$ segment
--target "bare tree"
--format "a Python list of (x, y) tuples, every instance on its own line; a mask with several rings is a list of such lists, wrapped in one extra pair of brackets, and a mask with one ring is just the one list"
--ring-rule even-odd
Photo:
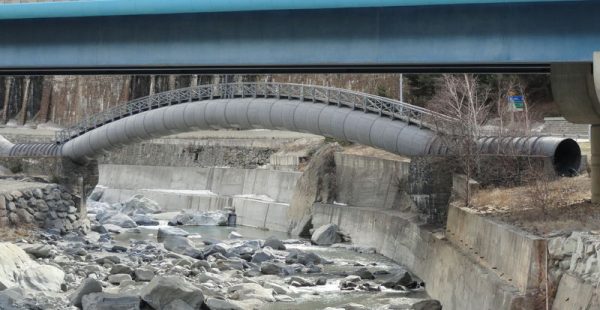
[(470, 180), (480, 169), (479, 165), (481, 161), (481, 151), (476, 141), (483, 135), (482, 128), (490, 115), (490, 88), (481, 86), (477, 77), (471, 74), (461, 74), (457, 75), (445, 74), (438, 79), (437, 92), (433, 99), (429, 102), (428, 107), (433, 110), (442, 113), (455, 119), (454, 123), (445, 126), (447, 132), (442, 137), (450, 152), (455, 156), (457, 167), (466, 177), (466, 190), (465, 205), (469, 204), (471, 199)]

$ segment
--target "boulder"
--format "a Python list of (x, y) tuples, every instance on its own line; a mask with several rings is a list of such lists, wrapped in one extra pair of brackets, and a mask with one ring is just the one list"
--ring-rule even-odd
[[(197, 310), (193, 308), (190, 305), (183, 301), (178, 299), (171, 302), (162, 309), (160, 310)], [(212, 307), (211, 310), (213, 310)]]
[(341, 241), (341, 237), (338, 233), (338, 228), (336, 224), (326, 224), (316, 229), (313, 233), (311, 239), (311, 243), (318, 245), (331, 245), (335, 243), (339, 243)]
[(132, 218), (138, 226), (155, 226), (159, 225), (159, 222), (151, 217), (147, 215), (143, 214), (136, 214), (132, 216)]
[(154, 271), (151, 270), (146, 268), (139, 268), (134, 271), (136, 281), (151, 281), (154, 277), (155, 276)]
[(33, 223), (35, 219), (33, 215), (25, 209), (19, 209), (17, 210), (16, 211), (16, 215), (17, 214), (21, 223)]
[(258, 250), (260, 251), (256, 251), (254, 255), (252, 255), (251, 263), (260, 264), (266, 261), (269, 261), (274, 259), (275, 257), (270, 251), (266, 250)]
[(202, 251), (196, 249), (191, 241), (185, 237), (179, 236), (170, 236), (163, 240), (164, 247), (168, 250), (174, 252), (178, 254), (189, 256), (195, 258), (201, 259), (204, 257)]
[(192, 225), (215, 226), (223, 226), (227, 225), (228, 215), (225, 211), (214, 211), (210, 212), (198, 213), (182, 213), (175, 216), (168, 224), (175, 225)]
[(151, 214), (155, 213), (160, 212), (161, 208), (156, 202), (142, 195), (138, 194), (133, 196), (128, 200), (124, 202), (120, 211), (130, 216), (137, 214)]
[(25, 252), (35, 257), (36, 258), (48, 258), (53, 256), (56, 252), (52, 246), (45, 244), (41, 244), (43, 245), (38, 245), (26, 248)]
[(210, 310), (242, 310), (247, 309), (237, 304), (236, 301), (226, 299), (209, 298), (206, 300), (206, 304)]
[(83, 296), (82, 300), (83, 310), (139, 310), (141, 301), (139, 297), (140, 296), (119, 294), (99, 293), (91, 293)]
[(85, 278), (76, 290), (71, 294), (69, 298), (71, 305), (78, 307), (82, 307), (82, 300), (83, 296), (93, 293), (97, 293), (102, 292), (103, 288), (101, 282), (95, 279), (91, 278)]
[(124, 228), (133, 228), (137, 227), (137, 224), (127, 215), (122, 213), (116, 212), (107, 212), (102, 214), (98, 220), (99, 220), (101, 224), (110, 224), (118, 226)]
[(213, 255), (217, 253), (223, 255), (227, 254), (228, 248), (226, 245), (221, 243), (217, 243), (217, 244), (208, 245), (203, 249), (203, 253), (204, 257), (209, 257), (207, 256)]
[(201, 290), (188, 282), (183, 277), (175, 276), (156, 276), (141, 292), (141, 296), (143, 300), (155, 309), (162, 309), (175, 300), (181, 300), (189, 305), (194, 309), (200, 309), (204, 302), (204, 296)]
[(371, 280), (375, 279), (375, 276), (366, 268), (360, 268), (354, 272), (353, 275), (356, 275), (360, 277), (361, 279), (366, 280)]
[(428, 299), (426, 300), (422, 300), (412, 304), (410, 310), (442, 310), (442, 306), (440, 302), (436, 300)]
[(65, 274), (62, 270), (54, 266), (48, 265), (42, 265), (32, 260), (27, 253), (17, 246), (10, 243), (0, 243), (0, 283), (7, 287), (17, 286), (21, 288), (39, 291), (60, 292), (64, 280)]
[(240, 234), (234, 231), (233, 231), (229, 233), (228, 238), (229, 239), (239, 239), (244, 237)]
[(402, 287), (411, 288), (415, 288), (417, 285), (416, 281), (414, 281), (412, 277), (408, 271), (395, 271), (397, 272), (390, 273), (387, 278), (382, 284), (385, 288), (397, 288)]
[(108, 281), (109, 283), (117, 285), (125, 281), (131, 281), (132, 279), (130, 275), (128, 274), (112, 274), (108, 276)]
[(97, 214), (102, 214), (108, 211), (112, 210), (111, 206), (107, 203), (87, 200), (86, 205), (87, 211), (88, 213)]
[(296, 276), (292, 276), (289, 280), (289, 281), (292, 286), (301, 287), (311, 287), (316, 285), (315, 283), (304, 278)]
[(260, 270), (262, 274), (276, 275), (283, 274), (284, 272), (284, 267), (279, 264), (271, 262), (264, 262), (262, 263), (261, 264)]
[(178, 214), (170, 220), (169, 219), (168, 225), (173, 226), (181, 225), (185, 225), (185, 223), (189, 222), (193, 216), (192, 214), (186, 213), (181, 213), (179, 214)]
[(240, 284), (234, 285), (228, 288), (228, 292), (230, 295), (231, 299), (237, 300), (256, 299), (266, 302), (274, 302), (276, 301), (273, 295), (273, 290), (264, 288), (260, 285), (256, 283), (244, 283)]
[(270, 247), (275, 250), (286, 250), (286, 247), (281, 240), (272, 236), (265, 240), (263, 247)]
[(113, 265), (110, 271), (110, 274), (127, 274), (132, 275), (133, 273), (133, 269), (130, 267), (124, 264), (117, 264)]
[(158, 229), (157, 238), (158, 241), (161, 242), (168, 237), (177, 236), (186, 237), (190, 234), (188, 232), (182, 229), (173, 227), (162, 227)]
[(311, 265), (315, 265), (323, 263), (323, 259), (318, 255), (312, 252), (306, 252), (299, 250), (293, 250), (287, 255), (285, 260), (287, 264), (292, 264), (296, 263), (301, 264), (307, 266)]
[(104, 189), (102, 188), (97, 188), (99, 187), (95, 188), (88, 198), (88, 200), (97, 202), (98, 201), (101, 199), (104, 193)]

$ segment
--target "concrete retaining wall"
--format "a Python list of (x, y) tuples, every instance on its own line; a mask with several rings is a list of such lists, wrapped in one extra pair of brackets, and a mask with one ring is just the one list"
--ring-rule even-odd
[(359, 207), (370, 207), (391, 209), (400, 205), (401, 195), (400, 189), (402, 178), (408, 174), (410, 162), (405, 162), (346, 154), (339, 152), (335, 154), (337, 193), (337, 201)]
[(558, 289), (552, 308), (554, 310), (570, 310), (593, 309), (600, 309), (600, 289), (588, 283), (584, 283), (581, 279), (569, 274), (564, 274), (561, 279)]
[(546, 240), (532, 235), (508, 225), (497, 222), (479, 215), (468, 209), (450, 206), (447, 224), (447, 238), (455, 244), (469, 250), (472, 256), (477, 257), (480, 262), (493, 269), (505, 279), (509, 279), (523, 294), (532, 289), (538, 289), (545, 285), (544, 278)]
[(351, 236), (354, 243), (365, 246), (375, 247), (378, 252), (406, 266), (414, 273), (423, 279), (428, 293), (434, 298), (439, 300), (445, 309), (477, 310), (532, 309), (524, 305), (524, 299), (518, 289), (477, 263), (467, 254), (440, 236), (423, 228), (413, 214), (373, 208), (362, 208), (324, 204), (314, 204), (313, 223), (316, 227), (328, 223), (337, 223), (340, 229)]
[[(100, 165), (100, 185), (105, 187), (102, 201), (112, 203), (126, 200), (136, 194), (142, 194), (160, 204), (164, 211), (178, 211), (182, 210), (197, 211), (208, 211), (219, 210), (231, 207), (236, 209), (238, 225), (249, 226), (278, 231), (288, 231), (290, 225), (287, 214), (292, 193), (296, 183), (301, 174), (300, 172), (253, 169), (225, 168), (158, 167), (153, 166), (109, 165)], [(266, 195), (273, 201), (252, 196), (242, 197), (238, 195)], [(210, 191), (203, 194), (202, 190)]]
[(218, 168), (138, 166), (130, 165), (99, 165), (100, 176), (98, 184), (109, 188), (137, 190), (142, 189), (166, 189), (189, 190), (208, 190), (218, 195), (224, 196), (245, 195), (265, 195), (277, 202), (289, 203), (297, 180), (300, 176), (301, 172), (281, 171), (262, 169)]

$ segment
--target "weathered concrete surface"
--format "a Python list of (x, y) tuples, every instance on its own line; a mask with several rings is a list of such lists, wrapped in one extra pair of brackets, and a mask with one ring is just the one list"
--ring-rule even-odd
[(278, 171), (262, 169), (216, 168), (167, 167), (120, 165), (99, 165), (100, 175), (99, 184), (114, 189), (166, 189), (189, 190), (207, 190), (222, 196), (249, 195), (265, 195), (278, 202), (289, 203), (295, 184), (302, 173), (298, 172)]
[(475, 213), (469, 209), (450, 206), (448, 216), (446, 235), (449, 240), (460, 247), (469, 250), (471, 256), (489, 268), (494, 267), (494, 272), (505, 279), (509, 279), (519, 290), (524, 295), (529, 289), (538, 289), (545, 286), (545, 276), (544, 272), (545, 262), (546, 240), (527, 233), (505, 224), (499, 223)]
[(121, 165), (100, 165), (100, 182), (104, 188), (103, 201), (112, 203), (125, 200), (134, 195), (140, 193), (158, 203), (164, 211), (178, 211), (182, 210), (197, 211), (214, 211), (232, 207), (237, 211), (237, 224), (279, 231), (288, 231), (290, 226), (288, 216), (289, 202), (297, 180), (300, 176), (301, 172), (280, 171), (260, 169), (218, 168), (163, 167)]
[(600, 309), (600, 290), (589, 283), (585, 283), (581, 280), (569, 274), (564, 274), (561, 279), (558, 289), (552, 308), (554, 310), (569, 310), (592, 309)]
[(352, 155), (339, 152), (335, 154), (337, 193), (337, 202), (349, 204), (358, 207), (368, 207), (390, 209), (400, 207), (403, 194), (401, 190), (403, 180), (402, 179), (409, 171), (409, 166), (408, 161), (404, 162)]
[(316, 227), (329, 223), (336, 223), (342, 231), (350, 235), (354, 243), (359, 245), (375, 247), (378, 252), (406, 266), (425, 281), (429, 295), (441, 301), (444, 309), (478, 310), (521, 309), (529, 309), (518, 289), (477, 263), (466, 253), (435, 233), (423, 228), (422, 223), (414, 213), (404, 213), (396, 211), (373, 208), (363, 208), (325, 204), (314, 204), (313, 223)]

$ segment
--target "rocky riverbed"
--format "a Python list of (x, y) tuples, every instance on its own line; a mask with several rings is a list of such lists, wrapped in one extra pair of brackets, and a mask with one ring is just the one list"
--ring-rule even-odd
[[(88, 208), (92, 229), (61, 233), (56, 230), (39, 230), (29, 238), (10, 243), (0, 243), (0, 309), (276, 309), (442, 309), (438, 302), (428, 298), (423, 283), (413, 274), (367, 247), (356, 247), (349, 243), (341, 243), (345, 238), (334, 224), (314, 229), (311, 240), (291, 239), (284, 234), (243, 227), (216, 226), (227, 224), (227, 212), (216, 212), (205, 214), (160, 214), (160, 206), (142, 196), (135, 196), (123, 203), (112, 205), (89, 201)], [(168, 226), (165, 217), (173, 224), (182, 226)]]

